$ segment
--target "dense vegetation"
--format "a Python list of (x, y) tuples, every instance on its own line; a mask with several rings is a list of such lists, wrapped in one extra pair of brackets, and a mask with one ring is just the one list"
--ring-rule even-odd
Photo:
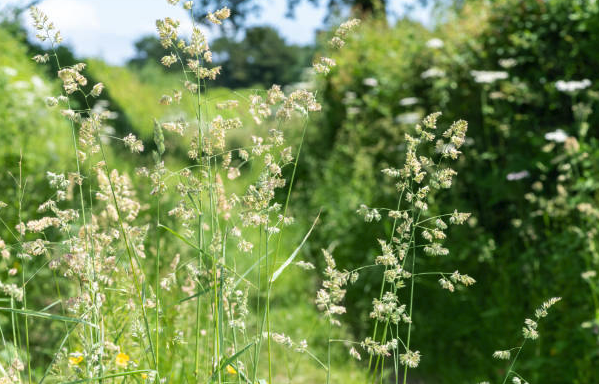
[[(439, 7), (439, 20), (433, 31), (408, 19), (391, 26), (374, 12), (349, 34), (334, 28), (313, 48), (288, 47), (271, 28), (252, 28), (241, 41), (223, 39), (210, 44), (215, 56), (207, 71), (221, 64), (223, 73), (213, 81), (198, 79), (198, 94), (187, 84), (180, 65), (160, 66), (164, 39), (146, 38), (138, 44), (139, 55), (126, 67), (112, 67), (98, 60), (85, 60), (86, 95), (70, 94), (71, 109), (88, 118), (109, 110), (100, 135), (110, 138), (82, 164), (83, 188), (77, 187), (72, 127), (57, 108), (47, 108), (47, 97), (59, 94), (65, 81), (55, 78), (60, 66), (52, 60), (40, 68), (30, 57), (55, 52), (26, 39), (20, 26), (5, 22), (0, 28), (0, 200), (8, 205), (0, 210), (0, 278), (1, 382), (11, 383), (9, 366), (25, 381), (68, 382), (117, 373), (114, 382), (139, 382), (161, 378), (173, 382), (364, 382), (517, 383), (599, 383), (599, 225), (599, 142), (597, 104), (599, 93), (593, 74), (599, 63), (599, 5), (590, 0), (498, 0), (459, 2), (459, 7)], [(91, 278), (68, 263), (74, 252), (58, 227), (42, 231), (47, 251), (28, 261), (21, 256), (34, 233), (18, 234), (18, 224), (40, 219), (39, 205), (64, 193), (73, 210), (94, 212), (95, 227), (73, 220), (68, 235), (87, 240), (86, 228), (94, 233), (90, 244), (103, 244), (98, 257), (118, 256), (114, 275), (107, 276), (96, 315), (89, 316), (72, 302), (89, 300)], [(298, 80), (319, 98), (321, 114), (309, 97), (290, 107), (304, 111), (289, 120), (270, 117), (270, 111), (284, 110)], [(226, 146), (221, 149), (213, 118), (244, 127), (227, 131)], [(118, 139), (132, 134), (143, 142), (144, 152), (133, 155)], [(235, 237), (248, 210), (260, 215), (260, 224)], [(252, 136), (264, 137), (266, 155), (250, 153), (249, 162), (238, 149), (263, 145)], [(79, 62), (66, 48), (57, 48), (56, 57), (64, 67)], [(442, 187), (445, 159), (457, 173), (450, 188)], [(26, 286), (26, 312), (17, 312), (15, 291)], [(127, 204), (129, 220), (112, 220), (111, 211)], [(112, 343), (98, 353), (100, 323)], [(216, 140), (195, 145), (197, 127)], [(146, 259), (130, 255), (129, 242), (118, 239), (119, 230)], [(398, 266), (403, 271), (381, 286), (382, 276)], [(183, 136), (176, 127), (162, 123), (191, 121)], [(342, 36), (344, 47), (336, 50), (327, 41)], [(106, 89), (92, 98), (91, 87), (101, 81)], [(325, 77), (302, 69), (313, 61)], [(282, 94), (269, 89), (272, 82), (287, 85)], [(109, 167), (129, 176), (108, 179)], [(291, 160), (281, 151), (283, 138), (293, 154)], [(93, 356), (98, 356), (104, 371), (94, 370)], [(87, 321), (76, 329), (66, 317)], [(70, 185), (47, 173), (70, 176)], [(430, 175), (421, 185), (420, 166)], [(304, 271), (312, 262), (321, 273)], [(60, 268), (47, 268), (55, 260), (63, 260)], [(555, 303), (548, 320), (542, 312)], [(455, 210), (472, 216), (446, 216)], [(268, 183), (280, 186), (262, 194)], [(250, 316), (237, 317), (245, 305)], [(464, 152), (452, 159), (451, 148)], [(186, 94), (174, 103), (179, 88)], [(415, 197), (404, 201), (402, 190)], [(14, 368), (16, 355), (24, 364)], [(561, 297), (559, 304), (547, 298)]]
[[(385, 176), (374, 171), (396, 163), (404, 148), (401, 143), (405, 130), (430, 111), (440, 110), (449, 121), (462, 118), (470, 123), (465, 159), (457, 166), (460, 181), (448, 198), (435, 198), (433, 207), (452, 204), (474, 216), (468, 228), (453, 231), (448, 246), (455, 258), (427, 260), (426, 267), (442, 269), (460, 259), (460, 269), (477, 278), (476, 287), (450, 296), (425, 280), (415, 311), (422, 321), (416, 339), (428, 348), (421, 353), (435, 358), (422, 360), (423, 373), (436, 381), (453, 382), (488, 378), (491, 372), (501, 376), (503, 368), (485, 357), (501, 343), (515, 339), (518, 333), (518, 319), (526, 315), (544, 296), (559, 295), (565, 299), (556, 311), (557, 320), (546, 325), (544, 340), (534, 349), (522, 352), (528, 356), (518, 370), (533, 382), (597, 382), (598, 342), (596, 221), (597, 195), (597, 95), (593, 72), (599, 61), (597, 50), (599, 11), (595, 2), (585, 1), (527, 1), (471, 2), (431, 32), (412, 22), (402, 21), (390, 28), (376, 21), (363, 28), (347, 49), (334, 56), (338, 64), (336, 72), (321, 85), (325, 93), (325, 115), (310, 132), (303, 167), (306, 205), (323, 208), (323, 224), (317, 234), (321, 245), (335, 238), (340, 263), (347, 269), (363, 264), (381, 252), (375, 240), (382, 235), (354, 214), (362, 202), (373, 207), (388, 206), (393, 196), (381, 186)], [(367, 333), (366, 321), (371, 293), (378, 288), (365, 278), (360, 289), (348, 291), (350, 305), (356, 307), (350, 320), (356, 332)]]

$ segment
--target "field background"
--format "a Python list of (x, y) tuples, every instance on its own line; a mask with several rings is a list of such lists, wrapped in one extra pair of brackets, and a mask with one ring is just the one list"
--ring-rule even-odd
[[(459, 163), (457, 184), (450, 193), (434, 199), (429, 204), (433, 214), (449, 206), (474, 215), (465, 227), (453, 229), (446, 244), (451, 256), (422, 261), (421, 269), (444, 270), (457, 268), (478, 280), (474, 287), (452, 293), (439, 289), (436, 279), (418, 279), (419, 289), (415, 304), (413, 341), (423, 356), (420, 366), (413, 371), (413, 383), (456, 383), (499, 382), (507, 367), (492, 357), (493, 351), (515, 345), (521, 337), (522, 322), (549, 296), (563, 297), (549, 319), (540, 326), (541, 339), (523, 352), (517, 371), (534, 383), (599, 383), (599, 252), (597, 248), (599, 226), (599, 114), (595, 112), (599, 99), (599, 3), (589, 0), (501, 0), (459, 2), (459, 6), (439, 4), (433, 29), (404, 18), (391, 25), (384, 18), (369, 14), (344, 49), (332, 54), (338, 64), (327, 78), (317, 79), (301, 70), (315, 54), (327, 53), (326, 30), (312, 47), (304, 47), (294, 59), (300, 63), (278, 77), (289, 88), (300, 82), (316, 89), (324, 112), (309, 122), (290, 208), (298, 223), (285, 236), (282, 255), (291, 254), (320, 211), (320, 222), (301, 253), (301, 258), (323, 268), (320, 250), (333, 244), (339, 267), (350, 269), (372, 262), (380, 251), (376, 239), (385, 233), (366, 224), (355, 212), (362, 203), (372, 206), (392, 206), (393, 186), (385, 187), (380, 169), (401, 165), (404, 132), (427, 113), (441, 111), (444, 125), (460, 118), (469, 121), (468, 140)], [(7, 15), (0, 29), (0, 200), (10, 204), (0, 214), (14, 229), (17, 195), (14, 180), (20, 169), (27, 182), (23, 221), (37, 217), (36, 209), (51, 193), (42, 170), (64, 172), (72, 170), (71, 128), (58, 111), (45, 108), (45, 97), (60, 91), (53, 66), (39, 67), (30, 58), (43, 49), (27, 38), (22, 26)], [(152, 150), (153, 121), (193, 115), (193, 102), (187, 98), (175, 109), (158, 105), (161, 95), (180, 85), (179, 75), (160, 68), (153, 58), (115, 67), (93, 58), (75, 58), (66, 47), (59, 51), (63, 63), (85, 62), (90, 83), (103, 82), (107, 88), (96, 104), (117, 113), (111, 124), (117, 137), (135, 133)], [(271, 305), (274, 328), (296, 339), (306, 338), (320, 356), (326, 352), (327, 323), (320, 318), (313, 299), (322, 279), (319, 273), (306, 273), (295, 268), (278, 281)], [(348, 312), (337, 337), (362, 339), (372, 332), (369, 316), (372, 298), (377, 294), (380, 276), (366, 271), (347, 293)], [(277, 347), (275, 366), (282, 382), (292, 375), (294, 384), (324, 382), (322, 371), (314, 361)], [(268, 78), (252, 83), (214, 84), (208, 90), (208, 115), (216, 114), (214, 104), (229, 99), (239, 99), (242, 120), (251, 125), (247, 110), (249, 94), (268, 87)], [(41, 322), (29, 327), (34, 360), (48, 364), (60, 340), (59, 325)], [(366, 363), (352, 360), (341, 344), (333, 352), (333, 383), (366, 383)], [(109, 162), (131, 176), (140, 196), (150, 191), (135, 174), (135, 168), (152, 163), (150, 151), (134, 157), (123, 147), (113, 146), (108, 154)], [(29, 307), (42, 309), (54, 301), (45, 294), (56, 283), (48, 271), (39, 273), (28, 294)], [(186, 166), (186, 137), (178, 141), (167, 137), (168, 160), (173, 168)], [(507, 78), (487, 84), (474, 81), (472, 70), (506, 71)], [(590, 79), (591, 87), (575, 92), (561, 92), (555, 84), (559, 81)], [(250, 136), (260, 131), (237, 131), (231, 139), (231, 147), (248, 145)], [(21, 268), (18, 261), (1, 259), (0, 282), (8, 278), (9, 268)], [(242, 195), (242, 187), (253, 175), (251, 171), (225, 187)], [(301, 136), (301, 122), (296, 121), (288, 128), (290, 141)], [(0, 328), (10, 329), (10, 316), (0, 313)], [(140, 216), (150, 219), (156, 207), (148, 205)], [(576, 140), (565, 141), (551, 138), (556, 131)], [(0, 361), (9, 361), (9, 350), (0, 348)], [(166, 197), (163, 205), (175, 204), (175, 197)], [(11, 235), (1, 227), (0, 238), (8, 239)], [(439, 39), (444, 43), (438, 48), (430, 39)], [(172, 243), (169, 252), (182, 252)], [(0, 294), (0, 307), (9, 301)]]

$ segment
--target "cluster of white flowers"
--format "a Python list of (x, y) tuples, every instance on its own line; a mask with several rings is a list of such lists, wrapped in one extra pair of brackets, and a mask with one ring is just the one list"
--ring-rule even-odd
[(400, 363), (411, 368), (416, 368), (419, 364), (421, 356), (419, 351), (413, 351), (409, 350), (405, 353), (400, 355)]
[(440, 279), (439, 278), (439, 283), (443, 289), (445, 289), (453, 293), (455, 289), (455, 284), (459, 283), (465, 286), (473, 285), (476, 281), (471, 277), (465, 274), (461, 274), (456, 270), (449, 278), (449, 279), (444, 276)]
[(332, 59), (327, 57), (320, 57), (319, 61), (313, 63), (313, 66), (314, 70), (318, 73), (324, 74), (328, 74), (333, 67), (336, 66), (336, 62)]
[(557, 129), (557, 130), (544, 134), (544, 138), (549, 141), (553, 141), (558, 143), (562, 143), (566, 141), (569, 137), (566, 132), (561, 129)]
[(378, 210), (374, 208), (372, 209), (363, 204), (362, 203), (357, 211), (358, 215), (362, 216), (366, 222), (379, 221), (380, 221), (382, 216), (381, 215)]
[(523, 170), (521, 171), (509, 173), (506, 177), (507, 180), (510, 181), (515, 181), (520, 180), (526, 178), (530, 176), (530, 174), (527, 170)]
[(363, 84), (369, 87), (377, 87), (379, 83), (377, 79), (376, 78), (368, 77), (363, 80)]
[(555, 86), (558, 91), (568, 93), (572, 93), (583, 90), (591, 86), (592, 82), (588, 79), (584, 79), (579, 81), (573, 80), (569, 81), (559, 80), (555, 83)]
[(87, 85), (87, 79), (80, 73), (85, 67), (85, 63), (79, 63), (71, 67), (67, 67), (59, 70), (58, 74), (59, 78), (63, 81), (63, 86), (67, 94), (71, 94), (80, 89), (81, 86)]
[(90, 93), (93, 97), (99, 97), (102, 92), (104, 88), (104, 84), (100, 82), (94, 85)]
[(511, 356), (511, 351), (509, 350), (498, 350), (493, 353), (493, 358), (504, 360), (509, 360)]
[(399, 105), (404, 106), (411, 106), (417, 104), (419, 101), (419, 99), (415, 97), (408, 97), (400, 99), (399, 104)]
[(475, 82), (483, 84), (490, 84), (495, 82), (499, 80), (503, 80), (508, 78), (508, 73), (504, 71), (483, 71), (473, 70), (469, 72), (473, 78), (474, 78)]
[(443, 47), (444, 46), (444, 42), (441, 39), (437, 38), (432, 38), (426, 42), (426, 47), (434, 49), (439, 49)]
[(498, 63), (502, 68), (507, 69), (511, 68), (517, 65), (517, 63), (516, 59), (512, 58), (505, 58), (499, 60)]
[(425, 71), (426, 72), (421, 73), (421, 78), (423, 79), (434, 78), (438, 78), (445, 77), (446, 73), (445, 71), (439, 68), (435, 67), (432, 67)]
[(390, 356), (392, 351), (397, 350), (398, 343), (397, 339), (392, 339), (385, 343), (381, 343), (374, 340), (370, 337), (366, 337), (359, 345), (370, 355), (383, 356)]

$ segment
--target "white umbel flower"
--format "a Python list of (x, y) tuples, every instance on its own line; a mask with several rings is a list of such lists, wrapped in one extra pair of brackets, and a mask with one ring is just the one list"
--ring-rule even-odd
[(561, 92), (570, 93), (576, 92), (587, 88), (591, 86), (591, 81), (588, 79), (582, 79), (584, 80), (577, 81), (573, 80), (569, 81), (560, 80), (555, 83), (556, 89)]
[(439, 49), (443, 47), (444, 46), (444, 42), (441, 39), (437, 38), (432, 38), (426, 42), (426, 46), (429, 48), (435, 49)]
[(490, 84), (495, 82), (499, 80), (503, 80), (508, 78), (508, 73), (504, 71), (481, 71), (473, 70), (469, 72), (474, 78), (475, 82), (483, 84)]
[(545, 134), (544, 137), (546, 140), (560, 143), (565, 142), (568, 137), (569, 137), (566, 133), (566, 132), (560, 129)]

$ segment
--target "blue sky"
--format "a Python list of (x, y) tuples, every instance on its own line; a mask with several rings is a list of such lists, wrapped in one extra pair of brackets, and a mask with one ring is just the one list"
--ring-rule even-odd
[[(134, 42), (141, 36), (155, 33), (155, 20), (167, 16), (179, 19), (182, 24), (182, 30), (191, 30), (191, 22), (188, 15), (182, 8), (169, 5), (166, 0), (43, 0), (39, 5), (61, 31), (67, 44), (74, 48), (77, 55), (99, 57), (113, 64), (122, 64), (134, 54)], [(262, 12), (249, 18), (249, 25), (271, 25), (278, 29), (288, 42), (306, 44), (313, 41), (317, 29), (322, 26), (325, 15), (327, 11), (325, 6), (316, 7), (304, 1), (297, 9), (295, 19), (285, 18), (287, 0), (258, 0), (262, 5)], [(392, 14), (402, 14), (404, 5), (415, 0), (390, 0), (389, 8)], [(426, 23), (430, 20), (430, 10), (418, 8), (411, 16)], [(25, 0), (0, 0), (0, 11), (5, 5), (25, 3)], [(214, 30), (207, 33), (209, 38), (216, 36), (218, 32)]]

